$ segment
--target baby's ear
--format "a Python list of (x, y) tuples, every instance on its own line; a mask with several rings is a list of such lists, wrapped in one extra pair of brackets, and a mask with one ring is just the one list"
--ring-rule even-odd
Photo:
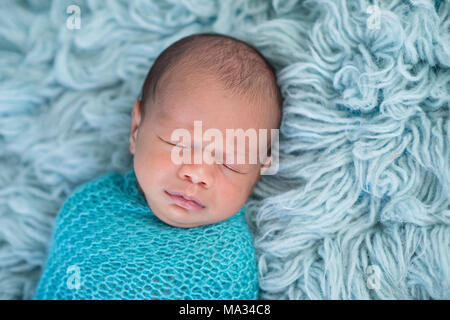
[(130, 140), (129, 138), (130, 143), (129, 148), (130, 152), (134, 155), (135, 151), (135, 146), (138, 130), (140, 124), (141, 118), (141, 111), (140, 113), (141, 107), (141, 102), (140, 100), (136, 100), (133, 107), (131, 117)]

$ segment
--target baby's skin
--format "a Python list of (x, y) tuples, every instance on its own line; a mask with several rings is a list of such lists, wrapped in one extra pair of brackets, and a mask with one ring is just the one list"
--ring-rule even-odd
[[(244, 44), (223, 36), (195, 35), (181, 40), (170, 47), (155, 61), (144, 84), (141, 98), (135, 102), (132, 110), (129, 149), (133, 157), (133, 169), (124, 177), (116, 173), (111, 173), (80, 186), (67, 200), (58, 214), (46, 264), (34, 299), (255, 299), (258, 295), (258, 270), (255, 250), (245, 217), (245, 204), (260, 177), (274, 162), (266, 147), (272, 145), (272, 130), (279, 130), (281, 117), (281, 97), (274, 72), (257, 52)], [(204, 149), (211, 145), (211, 139), (202, 134), (195, 135), (198, 122), (202, 132), (213, 130), (225, 139), (220, 149), (215, 143), (211, 155), (214, 161), (206, 161)], [(239, 134), (245, 135), (250, 131), (258, 133), (256, 144), (244, 143), (244, 149)], [(174, 160), (174, 151), (191, 151), (181, 162)], [(175, 134), (181, 129), (191, 137), (188, 142)], [(239, 132), (229, 141), (228, 130)], [(261, 144), (261, 131), (269, 133)], [(244, 153), (244, 162), (237, 160)], [(255, 162), (251, 160), (254, 154), (258, 155)]]
[[(227, 219), (240, 210), (251, 193), (261, 174), (269, 167), (272, 160), (270, 156), (263, 159), (258, 158), (256, 163), (250, 163), (248, 152), (260, 152), (252, 149), (246, 144), (245, 151), (247, 155), (243, 164), (235, 161), (231, 164), (216, 162), (209, 164), (204, 161), (197, 165), (194, 160), (179, 164), (174, 162), (172, 156), (173, 148), (191, 147), (192, 158), (194, 158), (194, 144), (206, 146), (208, 141), (194, 141), (194, 121), (201, 121), (203, 131), (214, 128), (220, 131), (225, 138), (227, 129), (257, 130), (262, 129), (271, 130), (277, 128), (274, 115), (267, 106), (262, 106), (260, 101), (252, 101), (249, 97), (231, 94), (215, 76), (194, 70), (186, 70), (180, 67), (167, 72), (162, 79), (165, 85), (164, 94), (157, 94), (155, 101), (147, 101), (145, 119), (141, 118), (141, 100), (136, 100), (132, 112), (129, 149), (134, 156), (133, 163), (140, 190), (144, 195), (149, 206), (156, 216), (169, 225), (184, 228), (189, 228), (216, 223)], [(191, 146), (184, 146), (172, 139), (174, 130), (182, 128), (188, 130), (193, 141)], [(225, 156), (231, 149), (224, 141), (222, 150), (216, 150)], [(181, 194), (196, 201), (187, 203), (175, 195)]]

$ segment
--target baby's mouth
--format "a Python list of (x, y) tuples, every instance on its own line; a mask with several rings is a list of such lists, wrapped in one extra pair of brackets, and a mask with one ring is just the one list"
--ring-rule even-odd
[(171, 198), (174, 203), (182, 207), (190, 210), (194, 210), (196, 211), (204, 209), (207, 206), (205, 206), (200, 202), (196, 199), (192, 197), (190, 197), (180, 192), (170, 192), (165, 190), (165, 193)]

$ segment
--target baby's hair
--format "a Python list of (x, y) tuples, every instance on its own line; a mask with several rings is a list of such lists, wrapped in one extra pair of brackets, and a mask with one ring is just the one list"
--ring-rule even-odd
[(233, 93), (247, 97), (252, 101), (263, 102), (268, 101), (267, 94), (273, 101), (278, 110), (278, 128), (280, 127), (282, 114), (282, 96), (276, 80), (276, 75), (273, 68), (257, 49), (246, 43), (230, 36), (214, 33), (202, 33), (188, 36), (177, 41), (164, 50), (158, 57), (148, 73), (141, 90), (141, 117), (144, 118), (145, 114), (146, 104), (149, 98), (155, 103), (156, 95), (160, 86), (162, 77), (176, 66), (190, 67), (205, 71), (218, 77), (222, 84)]

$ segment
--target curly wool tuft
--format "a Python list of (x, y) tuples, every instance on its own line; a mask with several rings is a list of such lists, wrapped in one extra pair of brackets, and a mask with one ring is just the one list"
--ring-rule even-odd
[[(0, 8), (0, 299), (31, 298), (44, 264), (55, 216), (63, 202), (76, 186), (110, 171), (126, 172), (132, 164), (128, 148), (130, 112), (149, 67), (163, 49), (180, 38), (196, 32), (218, 32), (238, 37), (259, 49), (275, 67), (284, 99), (283, 119), (280, 131), (280, 168), (276, 176), (263, 176), (247, 206), (247, 218), (253, 233), (257, 253), (261, 299), (450, 299), (450, 153), (449, 93), (450, 89), (450, 4), (446, 1), (419, 0), (408, 2), (397, 0), (369, 1), (319, 0), (181, 1), (57, 1), (49, 2), (4, 0)], [(81, 29), (68, 29), (66, 8), (75, 3), (81, 8)]]

